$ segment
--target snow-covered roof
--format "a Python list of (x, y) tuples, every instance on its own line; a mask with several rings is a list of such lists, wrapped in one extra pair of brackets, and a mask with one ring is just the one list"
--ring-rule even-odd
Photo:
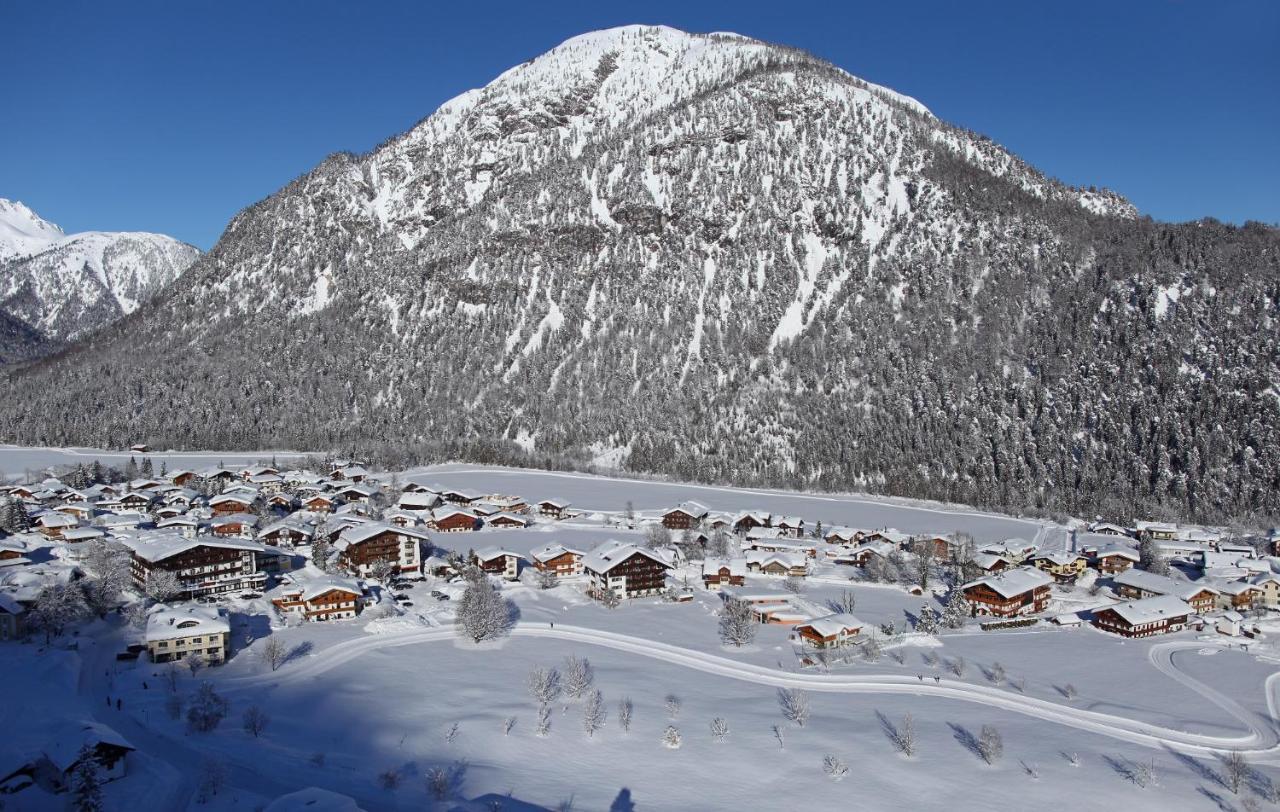
[(643, 548), (633, 544), (617, 540), (609, 540), (600, 545), (584, 556), (583, 561), (584, 568), (593, 572), (606, 573), (638, 553), (666, 567), (673, 566), (661, 553)]
[(1135, 568), (1131, 568), (1113, 577), (1113, 584), (1128, 586), (1135, 589), (1159, 595), (1171, 595), (1184, 599), (1188, 599), (1205, 590), (1214, 593), (1219, 592), (1216, 588), (1202, 581), (1192, 582), (1180, 582), (1168, 577)]
[(251, 540), (222, 537), (210, 537), (188, 538), (177, 533), (155, 532), (135, 538), (123, 539), (122, 543), (141, 559), (155, 563), (199, 547), (207, 547), (253, 551), (262, 551), (262, 545)]
[(695, 518), (699, 518), (705, 516), (710, 511), (707, 507), (696, 501), (689, 500), (679, 504), (665, 512), (664, 515), (676, 512), (678, 511)]
[(360, 596), (364, 594), (364, 590), (358, 581), (324, 573), (310, 565), (305, 569), (289, 574), (286, 581), (268, 593), (268, 598), (274, 594), (281, 595), (300, 594), (303, 600), (309, 601), (327, 593), (336, 590)]
[(59, 771), (65, 772), (75, 764), (79, 757), (80, 750), (86, 745), (93, 747), (102, 743), (130, 750), (136, 749), (117, 731), (99, 722), (86, 720), (58, 725), (48, 732), (47, 744), (42, 748), (44, 754)]
[(1136, 562), (1140, 560), (1140, 556), (1138, 552), (1130, 547), (1117, 544), (1112, 544), (1105, 547), (1098, 549), (1094, 555), (1096, 558), (1119, 557), (1127, 559)]
[(558, 498), (549, 498), (540, 500), (536, 503), (539, 505), (549, 505), (562, 510), (570, 506), (570, 502), (566, 500)]
[(567, 553), (579, 556), (584, 555), (583, 551), (573, 548), (569, 548), (562, 544), (558, 543), (551, 543), (531, 551), (530, 556), (534, 561), (541, 562), (546, 562), (559, 557)]
[(1067, 566), (1075, 562), (1081, 558), (1078, 554), (1071, 552), (1063, 551), (1039, 552), (1030, 559), (1034, 561), (1046, 561), (1055, 566)]
[(850, 613), (836, 613), (810, 620), (798, 625), (810, 628), (822, 637), (830, 637), (862, 629), (866, 624), (854, 615)]
[(703, 561), (703, 575), (718, 574), (720, 570), (727, 568), (731, 577), (744, 576), (747, 574), (747, 560), (743, 558), (722, 559), (710, 558)]
[(209, 499), (209, 505), (214, 506), (230, 502), (247, 505), (251, 505), (256, 498), (256, 494), (238, 491), (232, 491), (217, 495)]
[(164, 608), (151, 614), (148, 619), (146, 630), (146, 641), (185, 638), (199, 635), (230, 634), (230, 625), (224, 618), (220, 617), (215, 609), (196, 605), (185, 605), (172, 608)]
[(62, 538), (67, 541), (80, 542), (104, 537), (106, 535), (104, 531), (100, 529), (91, 527), (78, 527), (65, 530), (62, 533)]
[(381, 522), (370, 521), (351, 525), (341, 532), (339, 539), (340, 543), (344, 542), (348, 545), (361, 543), (386, 532), (421, 540), (427, 540), (431, 538), (425, 533), (412, 528), (402, 527)]
[(487, 517), (486, 522), (493, 523), (501, 519), (508, 521), (517, 523), (523, 526), (527, 526), (531, 523), (527, 517), (507, 512), (501, 512)]
[(1130, 625), (1144, 624), (1181, 616), (1188, 616), (1194, 613), (1192, 607), (1183, 600), (1173, 595), (1160, 595), (1158, 596), (1106, 607), (1101, 611), (1109, 610), (1113, 611)]
[(522, 554), (501, 548), (495, 547), (486, 547), (475, 551), (476, 559), (482, 562), (488, 562), (499, 558), (512, 557), (524, 559)]
[(1033, 567), (1016, 567), (1004, 570), (997, 574), (981, 578), (964, 585), (964, 589), (983, 584), (1005, 598), (1010, 598), (1020, 595), (1037, 588), (1047, 586), (1053, 583), (1053, 579), (1041, 570)]

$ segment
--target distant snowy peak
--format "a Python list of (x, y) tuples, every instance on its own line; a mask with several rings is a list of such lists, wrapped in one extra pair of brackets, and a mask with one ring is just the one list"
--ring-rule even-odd
[(22, 203), (0, 199), (0, 312), (32, 329), (52, 347), (75, 339), (134, 310), (185, 270), (201, 254), (196, 248), (164, 235), (142, 232), (85, 232), (67, 235), (57, 226), (42, 219)]
[(61, 228), (43, 219), (21, 202), (0, 198), (0, 263), (16, 257), (33, 254), (65, 236)]

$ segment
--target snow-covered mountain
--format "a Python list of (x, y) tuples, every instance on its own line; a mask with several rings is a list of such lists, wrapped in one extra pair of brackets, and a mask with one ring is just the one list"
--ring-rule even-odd
[[(1072, 188), (1046, 177), (987, 138), (940, 121), (919, 102), (861, 80), (802, 51), (728, 34), (694, 35), (667, 28), (631, 26), (580, 36), (446, 103), (416, 126), (364, 156), (340, 154), (234, 218), (215, 248), (146, 308), (85, 346), (18, 377), (33, 396), (0, 405), (0, 435), (30, 441), (113, 445), (141, 437), (173, 446), (359, 448), (371, 454), (609, 464), (691, 478), (877, 490), (990, 504), (1095, 508), (1104, 500), (1194, 512), (1254, 510), (1280, 501), (1280, 425), (1276, 397), (1237, 396), (1276, 389), (1278, 235), (1268, 228), (1154, 224), (1113, 192)], [(53, 394), (73, 384), (96, 404), (93, 414)], [(1253, 449), (1249, 467), (1231, 461)]]
[[(0, 363), (49, 351), (131, 313), (186, 269), (199, 255), (197, 248), (163, 235), (138, 232), (86, 232), (67, 235), (57, 226), (44, 220), (20, 202), (0, 199), (0, 309), (9, 324), (21, 323), (39, 339), (34, 343), (25, 343), (23, 351), (11, 346), (0, 349)], [(0, 347), (7, 342), (0, 336)]]

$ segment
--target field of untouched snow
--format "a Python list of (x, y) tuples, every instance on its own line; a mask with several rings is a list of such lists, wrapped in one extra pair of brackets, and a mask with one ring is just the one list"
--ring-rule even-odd
[(570, 500), (575, 510), (621, 512), (630, 502), (637, 513), (654, 515), (685, 500), (697, 500), (713, 511), (730, 513), (743, 510), (761, 510), (780, 515), (799, 515), (809, 524), (820, 520), (824, 526), (841, 525), (873, 529), (891, 527), (909, 533), (938, 533), (967, 532), (981, 542), (1017, 537), (1033, 540), (1054, 526), (1050, 522), (985, 513), (969, 509), (881, 497), (843, 494), (813, 494), (643, 480), (573, 473), (453, 464), (412, 469), (404, 475), (422, 483), (482, 492), (517, 494), (532, 500), (559, 498)]

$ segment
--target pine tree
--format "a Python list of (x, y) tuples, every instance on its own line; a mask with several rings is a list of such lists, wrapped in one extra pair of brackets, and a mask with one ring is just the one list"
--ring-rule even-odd
[(961, 588), (956, 587), (951, 590), (944, 608), (940, 624), (947, 629), (957, 629), (962, 628), (969, 613), (969, 606)]
[(100, 764), (95, 749), (86, 743), (78, 752), (77, 759), (71, 778), (70, 786), (75, 810), (79, 812), (100, 812), (103, 808), (100, 768)]
[(923, 634), (935, 634), (938, 628), (938, 618), (934, 609), (928, 605), (924, 605), (921, 610), (918, 617), (915, 628), (916, 631)]

